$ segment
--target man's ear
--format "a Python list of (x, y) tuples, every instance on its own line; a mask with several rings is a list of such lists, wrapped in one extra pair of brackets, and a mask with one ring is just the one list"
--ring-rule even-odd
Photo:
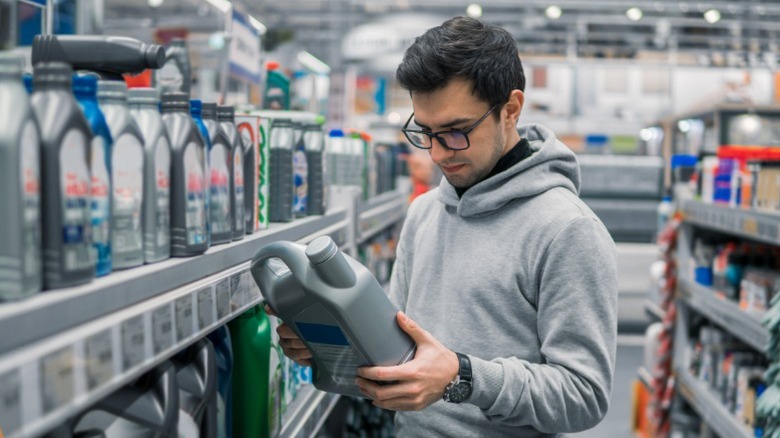
[(504, 107), (504, 110), (506, 114), (508, 124), (513, 127), (515, 126), (520, 115), (524, 104), (524, 93), (521, 91), (516, 89), (511, 92), (508, 100)]

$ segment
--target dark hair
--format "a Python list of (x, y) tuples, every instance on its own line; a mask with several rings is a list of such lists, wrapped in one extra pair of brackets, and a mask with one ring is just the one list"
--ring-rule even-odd
[(406, 51), (402, 62), (397, 69), (396, 77), (401, 86), (413, 93), (427, 93), (444, 88), (455, 76), (472, 81), (474, 94), (491, 106), (506, 103), (512, 90), (517, 89), (524, 91), (525, 79), (522, 64), (513, 37), (505, 30), (497, 26), (466, 17), (455, 17), (436, 27), (430, 29), (416, 39)]

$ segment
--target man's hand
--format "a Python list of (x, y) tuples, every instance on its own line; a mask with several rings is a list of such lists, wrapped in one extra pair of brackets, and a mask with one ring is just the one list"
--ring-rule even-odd
[[(437, 341), (431, 334), (424, 330), (402, 312), (398, 312), (397, 317), (398, 324), (413, 340), (417, 346), (415, 357), (407, 363), (396, 366), (359, 368), (356, 382), (362, 393), (373, 400), (376, 406), (386, 409), (400, 411), (408, 411), (421, 410), (442, 398), (445, 387), (456, 377), (459, 367), (459, 362), (456, 354)], [(386, 385), (380, 385), (376, 382), (384, 382)]]
[[(312, 365), (312, 355), (305, 345), (290, 327), (282, 322), (277, 328), (277, 332), (280, 338), (279, 344), (282, 348), (285, 355), (300, 365), (311, 367)], [(265, 312), (271, 316), (277, 316), (269, 306), (265, 305)]]

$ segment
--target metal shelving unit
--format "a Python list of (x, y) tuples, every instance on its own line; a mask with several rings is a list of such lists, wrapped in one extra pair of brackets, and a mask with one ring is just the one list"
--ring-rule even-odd
[(640, 366), (638, 370), (638, 377), (641, 382), (650, 393), (653, 393), (653, 381), (654, 379), (651, 373), (644, 366)]
[(662, 321), (665, 317), (666, 313), (661, 307), (649, 300), (645, 300), (643, 303), (643, 307), (645, 311), (646, 315), (650, 317), (653, 322), (658, 322)]
[(719, 401), (716, 394), (712, 391), (703, 383), (694, 378), (687, 370), (677, 368), (676, 373), (677, 385), (680, 393), (687, 401), (699, 414), (706, 423), (720, 436), (734, 438), (740, 437), (749, 438), (754, 436), (753, 431), (738, 421)]
[(383, 194), (368, 202), (359, 210), (358, 229), (358, 244), (364, 243), (372, 237), (388, 227), (400, 221), (405, 217), (407, 204), (407, 195), (398, 191), (394, 191)]
[(780, 245), (780, 214), (774, 212), (749, 209), (740, 209), (714, 204), (707, 204), (697, 201), (687, 201), (683, 206), (683, 211), (685, 215), (685, 221), (691, 224), (733, 235), (773, 245)]
[(282, 438), (288, 438), (309, 437), (314, 436), (322, 426), (339, 399), (337, 394), (326, 393), (315, 389), (312, 385), (308, 385), (301, 388), (293, 402), (288, 408), (283, 419), (283, 426), (279, 436)]

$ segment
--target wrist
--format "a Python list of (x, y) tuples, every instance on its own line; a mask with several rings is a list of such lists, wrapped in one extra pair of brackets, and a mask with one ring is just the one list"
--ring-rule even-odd
[(443, 398), (446, 402), (455, 403), (461, 403), (465, 401), (471, 396), (472, 390), (472, 374), (470, 358), (467, 355), (459, 353), (455, 353), (458, 363), (457, 373), (454, 378), (446, 387), (444, 391)]

